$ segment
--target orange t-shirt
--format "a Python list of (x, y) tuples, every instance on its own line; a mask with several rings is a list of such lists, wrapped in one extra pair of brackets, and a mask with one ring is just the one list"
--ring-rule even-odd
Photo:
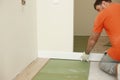
[(104, 28), (109, 38), (112, 45), (113, 46), (109, 49), (108, 50), (107, 52), (109, 56), (115, 60), (120, 61), (120, 4), (116, 3), (111, 3), (107, 8), (97, 14), (99, 15), (97, 16), (95, 21), (94, 26), (93, 32), (97, 33), (101, 33)]

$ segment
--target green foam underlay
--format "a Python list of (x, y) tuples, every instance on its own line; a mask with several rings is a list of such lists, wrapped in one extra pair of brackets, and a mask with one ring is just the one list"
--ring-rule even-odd
[(47, 64), (44, 66), (42, 70), (41, 69), (33, 79), (34, 80), (88, 80), (89, 70), (89, 66), (91, 65), (87, 62), (83, 62), (74, 60), (64, 60), (56, 59), (53, 59), (49, 60)]

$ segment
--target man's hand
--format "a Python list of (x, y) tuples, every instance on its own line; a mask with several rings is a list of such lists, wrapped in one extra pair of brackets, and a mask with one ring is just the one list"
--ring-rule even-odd
[(82, 60), (82, 61), (86, 61), (89, 62), (89, 54), (86, 54), (84, 51), (81, 56)]

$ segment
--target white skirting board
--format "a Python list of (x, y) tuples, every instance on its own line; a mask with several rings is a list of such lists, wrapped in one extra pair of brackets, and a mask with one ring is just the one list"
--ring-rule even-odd
[[(49, 58), (61, 59), (65, 59), (76, 60), (81, 60), (81, 56), (82, 52), (65, 52), (51, 51), (39, 51), (38, 56), (38, 57)], [(102, 53), (91, 53), (89, 59), (91, 61), (100, 61), (103, 55)]]
[(118, 65), (118, 69), (117, 67), (118, 71), (118, 77), (117, 75), (118, 79), (119, 80), (120, 80), (120, 62)]

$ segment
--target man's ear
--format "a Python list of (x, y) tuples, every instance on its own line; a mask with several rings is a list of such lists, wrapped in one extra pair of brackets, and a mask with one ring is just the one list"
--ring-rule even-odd
[(108, 3), (106, 1), (102, 1), (102, 7), (105, 8), (106, 8)]
[(102, 5), (106, 5), (106, 1), (102, 1)]

